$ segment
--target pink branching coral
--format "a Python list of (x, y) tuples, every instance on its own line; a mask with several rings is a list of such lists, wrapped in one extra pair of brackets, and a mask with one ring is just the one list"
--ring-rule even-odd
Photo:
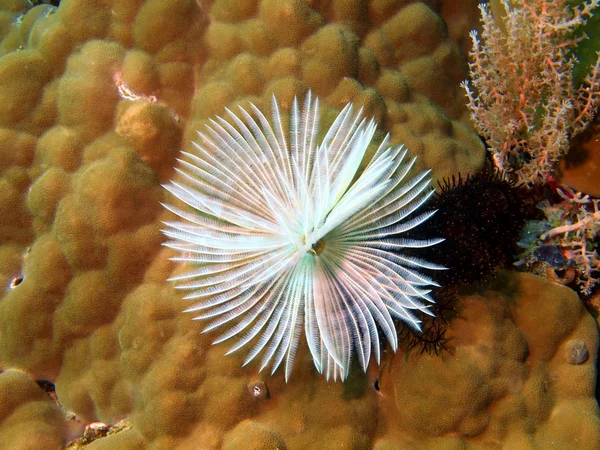
[(547, 216), (552, 214), (552, 210), (562, 212), (565, 224), (551, 229), (540, 236), (542, 241), (559, 240), (559, 245), (576, 266), (580, 268), (577, 282), (584, 294), (590, 294), (593, 288), (599, 280), (597, 276), (592, 276), (600, 271), (600, 259), (595, 249), (594, 240), (600, 230), (600, 213), (598, 204), (600, 200), (591, 198), (587, 195), (570, 190), (558, 191), (565, 200), (566, 205), (561, 208), (548, 205), (549, 211), (545, 211)]
[(486, 4), (480, 5), (483, 26), (481, 43), (475, 30), (471, 34), (473, 44), (470, 67), (473, 90), (469, 82), (463, 83), (476, 129), (486, 140), (497, 166), (502, 170), (513, 174), (515, 179), (528, 185), (543, 183), (552, 172), (554, 163), (568, 151), (569, 138), (586, 128), (593, 118), (600, 99), (600, 57), (579, 89), (575, 88), (572, 75), (575, 58), (572, 51), (584, 36), (574, 37), (574, 31), (586, 23), (595, 8), (600, 4), (600, 0), (585, 1), (578, 7), (570, 6), (568, 0), (545, 1), (541, 0), (516, 0), (509, 2), (502, 0), (507, 14), (503, 18), (504, 28), (494, 19)]
[(564, 278), (555, 278), (564, 283), (577, 282), (583, 295), (589, 295), (600, 280), (600, 257), (596, 251), (598, 234), (600, 230), (600, 217), (599, 200), (575, 191), (566, 186), (561, 186), (555, 190), (563, 201), (551, 204), (547, 199), (538, 205), (545, 215), (545, 221), (531, 221), (528, 227), (530, 232), (539, 237), (532, 242), (527, 242), (527, 237), (522, 241), (523, 245), (527, 249), (517, 265), (524, 265), (534, 273), (542, 275), (550, 275), (551, 279), (557, 276), (557, 270), (566, 272)]

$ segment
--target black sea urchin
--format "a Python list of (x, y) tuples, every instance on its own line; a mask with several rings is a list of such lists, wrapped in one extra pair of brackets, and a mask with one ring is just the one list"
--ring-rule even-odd
[(494, 273), (496, 269), (512, 263), (512, 258), (517, 252), (516, 244), (526, 221), (536, 214), (535, 205), (528, 190), (524, 187), (506, 179), (497, 171), (486, 170), (465, 178), (460, 175), (439, 183), (439, 190), (432, 198), (428, 206), (438, 211), (429, 222), (418, 230), (426, 236), (439, 236), (445, 238), (444, 242), (428, 250), (427, 256), (429, 260), (451, 269), (437, 274), (436, 281), (445, 286), (474, 285), (483, 281)]

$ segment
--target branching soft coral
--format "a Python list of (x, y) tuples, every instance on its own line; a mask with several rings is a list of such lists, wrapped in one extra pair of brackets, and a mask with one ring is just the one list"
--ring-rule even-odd
[(573, 84), (573, 67), (576, 61), (572, 51), (583, 37), (574, 37), (574, 32), (588, 20), (600, 0), (592, 0), (577, 7), (570, 6), (567, 0), (546, 1), (542, 0), (517, 0), (510, 2), (502, 0), (507, 13), (503, 18), (504, 30), (485, 4), (480, 5), (483, 27), (481, 42), (476, 31), (472, 32), (473, 47), (470, 53), (471, 59), (470, 68), (473, 90), (468, 82), (463, 82), (476, 130), (485, 138), (497, 167), (506, 172), (513, 173), (516, 180), (531, 185), (544, 183), (553, 170), (555, 162), (567, 153), (570, 138), (588, 126), (600, 101), (600, 57), (579, 90)]

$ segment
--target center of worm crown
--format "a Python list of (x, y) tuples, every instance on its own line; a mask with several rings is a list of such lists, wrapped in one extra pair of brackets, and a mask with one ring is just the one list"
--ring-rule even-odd
[(325, 243), (323, 239), (319, 240), (313, 244), (309, 250), (309, 252), (315, 255), (319, 255), (324, 249), (325, 245)]

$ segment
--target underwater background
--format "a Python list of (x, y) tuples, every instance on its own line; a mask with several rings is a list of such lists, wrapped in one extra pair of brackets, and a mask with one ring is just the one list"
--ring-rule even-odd
[[(309, 90), (321, 99), (322, 121), (330, 123), (349, 101), (378, 123), (376, 141), (389, 132), (392, 145), (403, 144), (417, 159), (415, 172), (430, 168), (433, 188), (459, 174), (464, 178), (492, 165), (485, 144), (474, 128), (461, 82), (469, 77), (470, 30), (481, 27), (477, 1), (341, 0), (66, 0), (51, 2), (0, 0), (0, 401), (0, 450), (81, 448), (100, 449), (378, 449), (600, 449), (600, 412), (597, 399), (598, 314), (600, 303), (597, 290), (585, 295), (568, 283), (568, 266), (535, 275), (517, 270), (509, 260), (519, 256), (502, 254), (481, 279), (478, 266), (461, 278), (446, 281), (453, 289), (437, 293), (439, 321), (424, 323), (429, 334), (414, 333), (397, 324), (400, 341), (397, 353), (383, 345), (380, 365), (373, 360), (365, 374), (355, 361), (345, 382), (328, 381), (316, 371), (305, 340), (301, 340), (291, 378), (286, 383), (283, 371), (259, 371), (259, 363), (244, 364), (244, 351), (226, 355), (228, 345), (212, 345), (219, 332), (203, 333), (204, 324), (181, 312), (190, 305), (167, 279), (182, 270), (160, 231), (174, 215), (161, 205), (173, 197), (161, 186), (174, 177), (180, 151), (192, 151), (197, 131), (226, 109), (253, 104), (267, 114), (274, 94), (287, 115), (295, 97), (303, 98)], [(559, 169), (561, 184), (600, 198), (600, 131), (597, 120), (573, 142)], [(591, 25), (579, 59), (593, 66), (599, 34)], [(487, 240), (518, 242), (522, 231), (502, 224), (501, 232), (482, 234)], [(493, 195), (488, 202), (463, 216), (499, 215)], [(477, 232), (462, 221), (454, 226), (463, 240)], [(477, 255), (495, 246), (477, 241), (468, 247)], [(483, 191), (464, 189), (470, 200)], [(548, 193), (532, 194), (535, 203)]]

